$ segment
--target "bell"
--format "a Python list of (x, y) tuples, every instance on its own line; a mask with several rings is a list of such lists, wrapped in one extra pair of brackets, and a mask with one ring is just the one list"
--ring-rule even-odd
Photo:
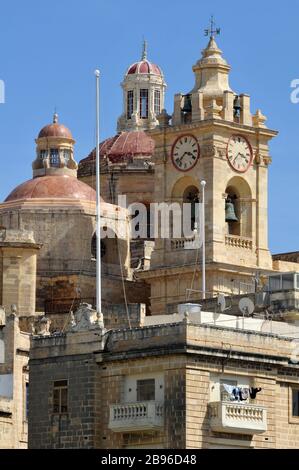
[(230, 201), (232, 200), (227, 200), (225, 204), (225, 218), (226, 222), (237, 222), (238, 220), (237, 216), (236, 216), (234, 204)]
[(240, 117), (240, 113), (242, 108), (241, 109), (241, 104), (240, 97), (237, 95), (234, 100), (233, 109), (234, 107), (234, 116), (236, 117)]

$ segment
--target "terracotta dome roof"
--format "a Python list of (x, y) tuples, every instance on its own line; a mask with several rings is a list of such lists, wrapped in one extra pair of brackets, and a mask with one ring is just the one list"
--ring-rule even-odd
[(51, 137), (59, 137), (73, 140), (73, 137), (71, 132), (67, 127), (62, 124), (58, 123), (58, 114), (54, 113), (53, 119), (53, 123), (49, 124), (42, 128), (40, 132), (39, 133), (38, 138)]
[(128, 68), (127, 75), (136, 74), (153, 74), (162, 76), (163, 75), (161, 70), (158, 65), (152, 63), (147, 60), (142, 60), (133, 64)]
[(38, 198), (40, 199), (45, 198), (66, 199), (64, 198), (91, 201), (95, 201), (96, 197), (96, 193), (93, 188), (75, 178), (77, 177), (62, 175), (57, 176), (45, 176), (32, 179), (23, 183), (13, 190), (6, 199), (5, 202), (8, 202), (16, 200), (33, 199)]
[(74, 140), (70, 130), (67, 127), (62, 124), (56, 123), (52, 123), (42, 128), (42, 129), (39, 133), (38, 138), (49, 137), (60, 137), (70, 139)]
[[(155, 144), (152, 138), (147, 135), (144, 131), (129, 131), (125, 132), (122, 132), (113, 137), (107, 139), (100, 144), (100, 157), (108, 157), (111, 162), (118, 162), (133, 156), (152, 156), (155, 148)], [(80, 164), (86, 161), (95, 159), (95, 148), (86, 159), (81, 160)]]

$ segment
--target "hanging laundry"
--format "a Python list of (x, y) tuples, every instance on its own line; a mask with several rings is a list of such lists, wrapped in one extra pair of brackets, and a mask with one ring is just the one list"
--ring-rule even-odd
[(250, 395), (250, 396), (251, 399), (255, 399), (257, 394), (258, 393), (263, 389), (259, 387), (260, 388), (255, 388), (251, 387), (249, 391)]
[(240, 400), (243, 401), (248, 400), (249, 396), (249, 388), (242, 387), (241, 389), (240, 387)]
[(235, 401), (236, 398), (235, 397), (233, 394), (233, 390), (235, 389), (235, 386), (230, 385), (226, 384), (220, 384), (222, 385), (222, 389), (226, 392), (227, 396), (225, 399), (229, 399), (231, 401)]
[(236, 400), (240, 401), (241, 397), (241, 389), (238, 387), (234, 387), (233, 391), (232, 392), (233, 397), (234, 395), (235, 400)]

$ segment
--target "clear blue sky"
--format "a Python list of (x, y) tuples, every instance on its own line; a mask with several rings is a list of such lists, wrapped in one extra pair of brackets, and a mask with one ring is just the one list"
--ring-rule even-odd
[(6, 83), (6, 104), (0, 104), (0, 197), (1, 201), (18, 184), (31, 178), (31, 163), (34, 158), (35, 148), (34, 140), (41, 127), (51, 121), (54, 107), (57, 106), (61, 121), (70, 127), (76, 139), (76, 160), (85, 157), (94, 144), (94, 70), (97, 65), (102, 71), (101, 138), (107, 137), (115, 132), (116, 120), (122, 109), (122, 93), (119, 85), (127, 66), (140, 57), (142, 37), (146, 37), (149, 44), (149, 58), (162, 67), (168, 84), (166, 105), (168, 112), (172, 112), (174, 92), (188, 92), (193, 85), (192, 67), (207, 41), (203, 33), (212, 12), (222, 30), (218, 43), (232, 67), (231, 86), (235, 91), (251, 94), (253, 113), (259, 107), (268, 118), (268, 126), (281, 132), (271, 145), (272, 162), (269, 178), (270, 188), (269, 193), (270, 247), (273, 252), (299, 250), (299, 218), (298, 213), (299, 191), (299, 154), (298, 150), (299, 106), (290, 102), (290, 81), (299, 77), (298, 36), (299, 1), (276, 2), (252, 0), (248, 2), (211, 0), (207, 2), (196, 0), (152, 0), (148, 2), (140, 0), (52, 0), (48, 2), (37, 0), (2, 0), (0, 4), (0, 78)]

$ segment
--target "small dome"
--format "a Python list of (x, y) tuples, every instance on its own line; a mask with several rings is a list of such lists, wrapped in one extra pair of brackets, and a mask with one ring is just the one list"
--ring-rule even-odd
[(46, 127), (43, 127), (39, 133), (38, 138), (53, 137), (57, 137), (74, 140), (71, 132), (67, 127), (62, 124), (58, 123), (58, 115), (55, 113), (53, 117), (53, 123), (45, 126)]
[(6, 199), (5, 202), (8, 202), (16, 200), (49, 198), (60, 199), (58, 198), (65, 199), (65, 198), (78, 200), (95, 201), (96, 199), (96, 193), (93, 188), (75, 178), (77, 177), (62, 175), (64, 176), (45, 176), (32, 179), (23, 183), (13, 190)]
[(162, 72), (158, 65), (154, 64), (153, 64), (147, 60), (142, 60), (133, 64), (129, 67), (127, 72), (126, 75), (137, 74), (153, 74), (161, 76), (163, 76)]
[[(147, 135), (144, 131), (129, 131), (125, 132), (122, 132), (113, 137), (107, 139), (100, 144), (100, 157), (107, 157), (112, 162), (118, 162), (124, 160), (128, 157), (137, 156), (146, 156), (150, 157), (154, 154), (155, 144), (152, 138)], [(94, 160), (96, 155), (95, 148), (86, 159), (81, 160), (80, 165), (87, 161)]]

